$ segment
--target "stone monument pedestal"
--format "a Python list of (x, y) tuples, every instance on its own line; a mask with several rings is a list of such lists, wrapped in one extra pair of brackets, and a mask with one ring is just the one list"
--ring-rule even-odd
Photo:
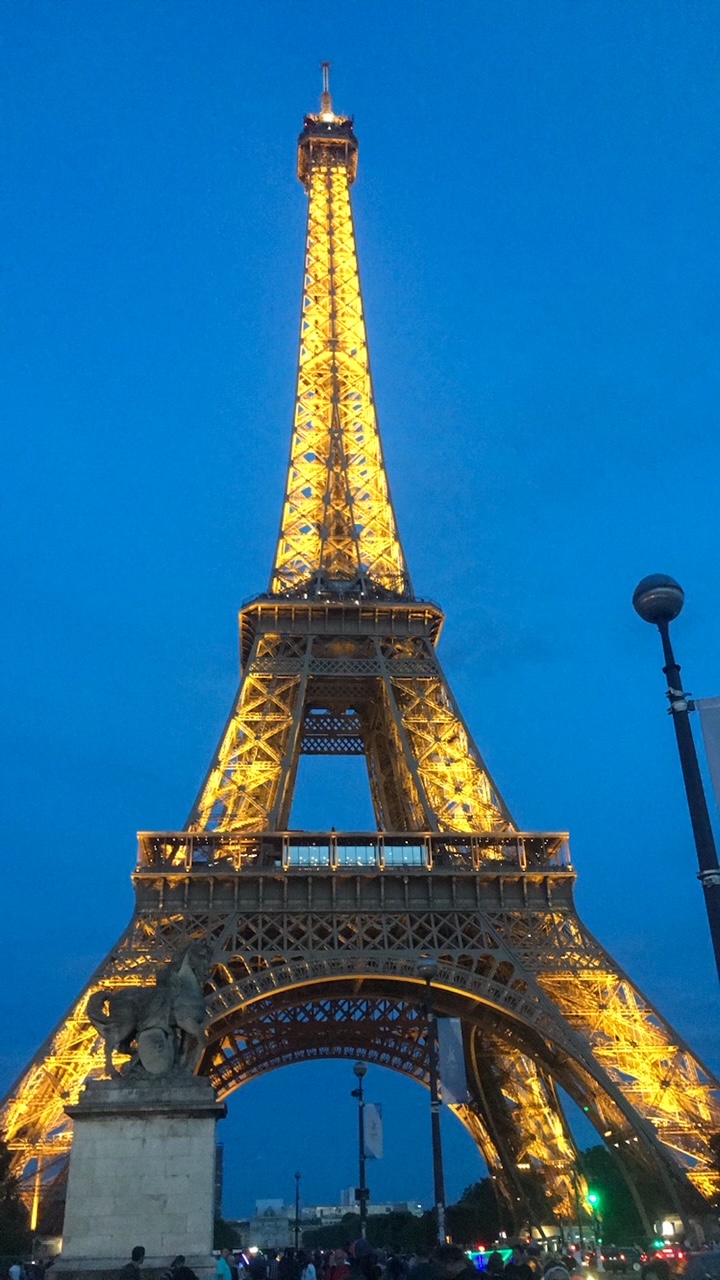
[(208, 1079), (177, 1071), (162, 1077), (143, 1076), (87, 1081), (77, 1105), (66, 1108), (74, 1123), (61, 1256), (52, 1269), (68, 1280), (75, 1274), (83, 1280), (114, 1280), (137, 1244), (147, 1250), (143, 1270), (162, 1270), (180, 1253), (201, 1279), (216, 1273), (212, 1254), (214, 1214), (216, 1123), (226, 1112), (225, 1104), (219, 1103)]

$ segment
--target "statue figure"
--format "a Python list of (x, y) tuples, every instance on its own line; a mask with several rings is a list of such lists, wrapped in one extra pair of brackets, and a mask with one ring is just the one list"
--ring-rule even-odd
[[(94, 992), (87, 1003), (87, 1018), (105, 1040), (105, 1073), (112, 1076), (144, 1073), (153, 1076), (165, 1076), (178, 1067), (192, 1072), (199, 1059), (205, 1035), (206, 1012), (202, 986), (208, 967), (207, 952), (202, 944), (192, 943), (181, 957), (157, 969), (154, 985), (125, 987), (115, 990)], [(113, 1062), (113, 1052), (129, 1055), (131, 1060), (118, 1071)]]

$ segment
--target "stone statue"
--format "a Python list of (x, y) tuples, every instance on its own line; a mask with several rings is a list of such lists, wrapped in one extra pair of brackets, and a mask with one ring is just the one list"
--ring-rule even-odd
[[(144, 1074), (156, 1077), (166, 1075), (178, 1067), (192, 1072), (199, 1059), (205, 1035), (206, 1012), (202, 984), (208, 969), (207, 953), (201, 944), (192, 943), (181, 957), (157, 969), (154, 985), (128, 987), (93, 993), (88, 1000), (87, 1017), (105, 1041), (105, 1065), (108, 1076)], [(131, 1057), (119, 1072), (113, 1062), (114, 1051)]]

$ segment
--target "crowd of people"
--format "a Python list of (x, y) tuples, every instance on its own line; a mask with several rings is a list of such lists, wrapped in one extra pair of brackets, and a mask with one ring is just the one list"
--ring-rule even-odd
[(15, 1258), (7, 1267), (4, 1273), (0, 1267), (0, 1280), (4, 1280), (4, 1275), (9, 1280), (44, 1280), (45, 1273), (52, 1264), (52, 1259), (36, 1260), (24, 1263), (19, 1258)]
[[(222, 1248), (216, 1262), (216, 1280), (479, 1280), (478, 1271), (486, 1273), (488, 1280), (582, 1280), (588, 1280), (588, 1271), (578, 1250), (563, 1252), (544, 1251), (537, 1242), (516, 1242), (507, 1261), (498, 1249), (484, 1255), (481, 1268), (477, 1267), (465, 1251), (453, 1244), (439, 1244), (431, 1251), (406, 1254), (398, 1249), (373, 1248), (365, 1239), (341, 1248), (310, 1251), (290, 1248), (249, 1253)], [(7, 1269), (7, 1280), (45, 1280), (45, 1271), (50, 1263), (33, 1263), (26, 1266), (15, 1260)], [(161, 1280), (199, 1280), (182, 1255), (177, 1255), (162, 1273)], [(118, 1273), (118, 1280), (140, 1280), (146, 1250), (136, 1245), (129, 1260)], [(643, 1268), (642, 1280), (672, 1280), (671, 1269), (663, 1259), (655, 1259)]]
[[(397, 1249), (375, 1249), (364, 1239), (339, 1249), (310, 1252), (288, 1248), (281, 1252), (274, 1250), (249, 1255), (224, 1249), (219, 1260), (217, 1280), (478, 1280), (478, 1271), (486, 1273), (489, 1280), (562, 1280), (588, 1280), (589, 1269), (584, 1265), (581, 1250), (571, 1247), (564, 1250), (544, 1248), (537, 1241), (515, 1241), (510, 1257), (496, 1249), (485, 1254), (477, 1267), (463, 1249), (454, 1244), (439, 1244), (431, 1251), (406, 1254)], [(655, 1256), (643, 1266), (641, 1280), (672, 1280), (673, 1270), (664, 1259)], [(188, 1276), (179, 1274), (163, 1280), (192, 1280)]]
[[(396, 1249), (375, 1249), (363, 1239), (339, 1249), (311, 1252), (287, 1248), (281, 1253), (271, 1250), (250, 1256), (225, 1249), (218, 1260), (217, 1280), (478, 1280), (478, 1270), (465, 1251), (453, 1244), (439, 1244), (431, 1251), (407, 1255)], [(497, 1280), (501, 1273), (506, 1280), (570, 1280), (583, 1275), (580, 1254), (543, 1253), (539, 1245), (516, 1243), (507, 1262), (499, 1251), (492, 1251), (485, 1260), (484, 1270)], [(168, 1280), (189, 1280), (181, 1275)]]

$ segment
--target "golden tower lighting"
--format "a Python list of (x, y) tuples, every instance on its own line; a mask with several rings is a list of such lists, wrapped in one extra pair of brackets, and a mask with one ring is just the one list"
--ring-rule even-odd
[[(161, 967), (192, 940), (205, 940), (211, 951), (208, 1042), (200, 1067), (224, 1097), (267, 1070), (328, 1055), (384, 1065), (429, 1085), (427, 1025), (418, 956), (433, 956), (432, 1013), (461, 1018), (469, 1091), (465, 1102), (452, 1107), (476, 1140), (506, 1205), (519, 1221), (542, 1216), (527, 1179), (571, 1218), (578, 1184), (575, 1144), (560, 1101), (560, 1088), (576, 1102), (615, 1152), (628, 1178), (649, 1168), (665, 1181), (669, 1207), (692, 1213), (720, 1188), (709, 1139), (720, 1130), (720, 1085), (580, 921), (574, 901), (574, 872), (565, 833), (518, 831), (463, 718), (437, 657), (443, 611), (414, 594), (390, 496), (374, 399), (351, 204), (359, 150), (352, 119), (334, 110), (325, 66), (320, 111), (306, 116), (298, 147), (298, 174), (309, 199), (296, 392), (287, 481), (270, 587), (240, 613), (241, 681), (224, 733), (183, 830), (141, 834), (134, 883), (137, 904), (128, 928), (5, 1098), (0, 1117), (17, 1169), (36, 1208), (67, 1156), (72, 1131), (65, 1113), (88, 1075), (103, 1075), (103, 1048), (85, 1013), (88, 997), (100, 988), (129, 986)], [(372, 832), (289, 831), (298, 760), (302, 754), (361, 754), (366, 762), (377, 827)], [(608, 832), (608, 857), (619, 858), (623, 832)]]

